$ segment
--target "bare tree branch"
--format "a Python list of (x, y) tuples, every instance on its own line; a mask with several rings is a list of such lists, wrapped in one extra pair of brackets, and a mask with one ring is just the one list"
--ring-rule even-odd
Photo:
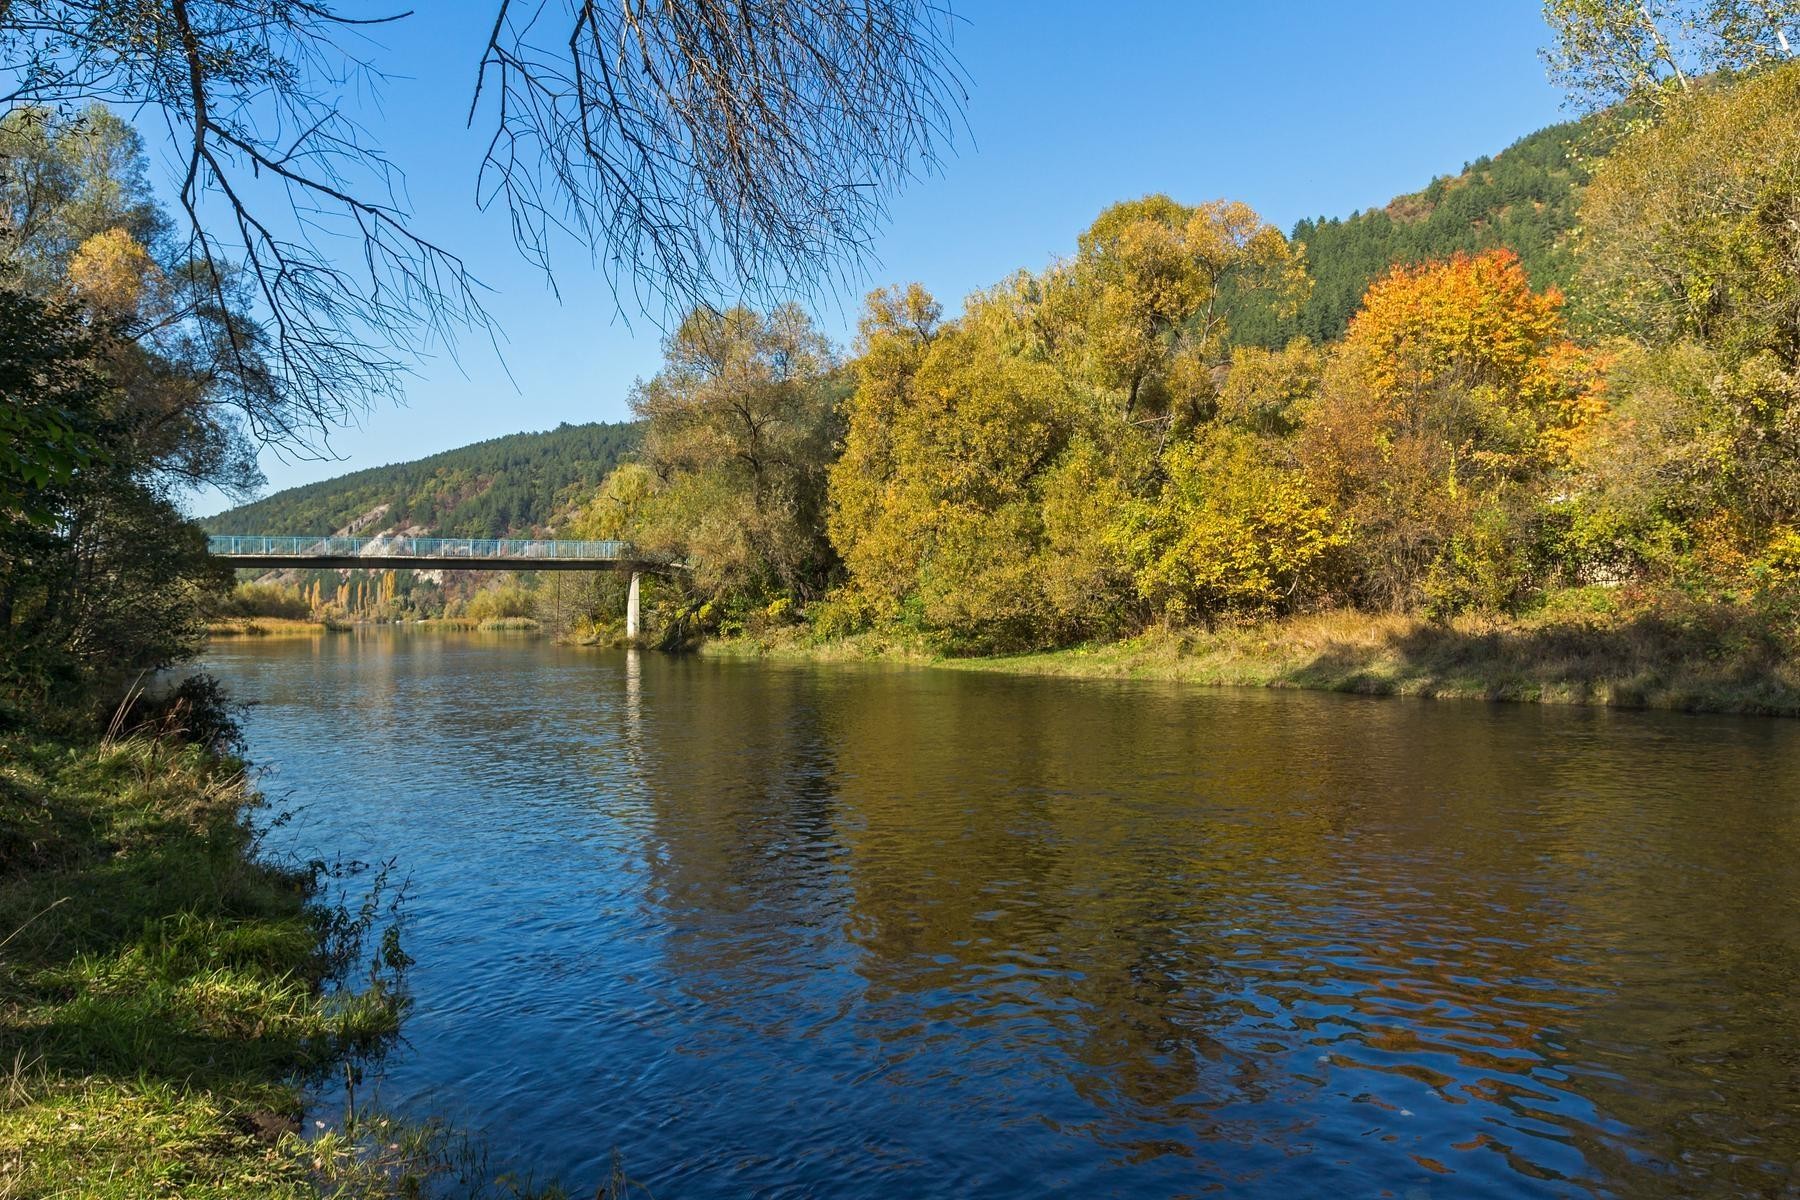
[(679, 307), (747, 294), (765, 301), (806, 293), (834, 270), (859, 263), (896, 187), (935, 164), (939, 149), (952, 142), (964, 95), (949, 45), (950, 14), (922, 0), (566, 0), (530, 6), (501, 4), (477, 81), (471, 122), (489, 97), (496, 122), (481, 176), (481, 202), (506, 205), (521, 252), (549, 273), (556, 235), (570, 232), (595, 247), (617, 295), (632, 292), (638, 307)]
[[(490, 113), (495, 127), (479, 172), (478, 201), (505, 205), (519, 249), (547, 274), (562, 235), (588, 243), (622, 307), (664, 313), (713, 299), (806, 292), (838, 268), (859, 262), (895, 188), (932, 163), (951, 138), (964, 96), (948, 46), (949, 16), (927, 0), (536, 0), (528, 6), (499, 0), (472, 97), (471, 122)], [(396, 396), (408, 367), (433, 346), (449, 348), (470, 329), (497, 337), (479, 285), (457, 254), (416, 230), (405, 207), (401, 172), (335, 101), (355, 81), (380, 82), (364, 29), (403, 19), (405, 12), (343, 14), (320, 0), (0, 0), (0, 96), (7, 105), (61, 108), (96, 100), (160, 118), (181, 158), (177, 192), (187, 240), (189, 307), (216, 331), (217, 380), (258, 438), (303, 453), (377, 396)]]

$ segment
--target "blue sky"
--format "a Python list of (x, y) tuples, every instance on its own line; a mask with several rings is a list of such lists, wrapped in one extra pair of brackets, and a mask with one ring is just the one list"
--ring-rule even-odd
[[(1355, 5), (1276, 0), (1253, 4), (955, 0), (957, 53), (969, 79), (968, 133), (940, 170), (897, 199), (867, 275), (838, 283), (845, 300), (820, 307), (820, 324), (842, 341), (854, 329), (856, 300), (873, 285), (918, 279), (951, 307), (965, 294), (1021, 266), (1037, 267), (1072, 250), (1076, 236), (1104, 205), (1158, 190), (1190, 203), (1221, 197), (1244, 200), (1284, 229), (1304, 215), (1345, 215), (1414, 189), (1565, 115), (1536, 53), (1547, 37), (1538, 0), (1375, 0)], [(263, 457), (270, 491), (526, 429), (626, 417), (630, 385), (658, 367), (660, 331), (652, 318), (624, 322), (585, 250), (570, 244), (558, 268), (559, 299), (513, 251), (504, 213), (476, 211), (474, 181), (483, 138), (462, 123), (494, 0), (427, 0), (422, 15), (380, 30), (373, 54), (392, 74), (377, 101), (355, 96), (347, 103), (406, 172), (418, 228), (461, 252), (492, 293), (490, 306), (506, 337), (501, 360), (481, 338), (420, 364), (403, 407), (383, 406), (332, 437), (330, 462)], [(191, 504), (201, 514), (226, 506), (222, 497), (204, 495)]]

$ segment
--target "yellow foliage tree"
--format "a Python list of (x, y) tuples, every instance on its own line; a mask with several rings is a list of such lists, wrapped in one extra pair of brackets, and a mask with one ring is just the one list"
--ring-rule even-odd
[(1325, 587), (1335, 556), (1349, 541), (1348, 530), (1306, 476), (1271, 457), (1267, 442), (1240, 431), (1215, 426), (1193, 439), (1173, 445), (1164, 457), (1164, 483), (1157, 497), (1125, 506), (1113, 534), (1133, 571), (1134, 587), (1151, 609), (1176, 624), (1226, 611), (1269, 613), (1288, 610)]
[(70, 286), (77, 297), (97, 313), (110, 319), (128, 322), (137, 315), (148, 290), (159, 274), (157, 266), (145, 248), (124, 228), (112, 228), (87, 238), (71, 255), (67, 271)]
[(1242, 203), (1217, 201), (1193, 207), (1156, 195), (1107, 208), (1081, 237), (1075, 259), (1050, 275), (1045, 296), (1057, 347), (1093, 383), (1113, 395), (1125, 416), (1203, 415), (1211, 400), (1210, 368), (1223, 362), (1228, 352), (1225, 289), (1274, 292), (1280, 308), (1299, 304), (1311, 287), (1300, 254), (1279, 231)]
[(862, 322), (857, 390), (848, 403), (845, 447), (831, 474), (830, 533), (860, 600), (879, 617), (894, 617), (910, 602), (919, 620), (966, 646), (992, 648), (1054, 639), (1067, 633), (1072, 617), (1053, 596), (1046, 555), (1051, 524), (1077, 538), (1066, 504), (1051, 522), (1046, 511), (1046, 488), (1078, 437), (1105, 439), (1104, 427), (1117, 423), (1053, 363), (1016, 342), (1021, 312), (1011, 287), (973, 297), (962, 321), (942, 326), (935, 303), (919, 288), (874, 295)]

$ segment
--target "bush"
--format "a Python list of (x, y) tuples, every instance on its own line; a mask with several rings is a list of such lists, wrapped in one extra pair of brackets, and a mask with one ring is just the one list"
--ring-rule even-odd
[(297, 620), (303, 620), (311, 616), (311, 605), (296, 587), (258, 583), (244, 583), (237, 586), (228, 598), (224, 607), (224, 615), (247, 618), (264, 617)]
[(865, 631), (872, 626), (874, 617), (870, 604), (861, 593), (847, 586), (834, 589), (823, 598), (807, 608), (806, 615), (815, 637), (826, 641), (849, 637)]
[(1214, 430), (1199, 439), (1171, 448), (1165, 457), (1166, 480), (1159, 497), (1129, 507), (1116, 531), (1140, 596), (1174, 625), (1227, 612), (1258, 613), (1284, 612), (1323, 589), (1335, 559), (1350, 538), (1331, 507), (1313, 492), (1305, 475), (1271, 462), (1258, 438), (1234, 431)]
[(515, 580), (477, 593), (468, 600), (462, 615), (477, 621), (506, 620), (531, 617), (533, 613), (531, 594)]
[(216, 677), (198, 672), (182, 680), (175, 688), (159, 694), (137, 693), (131, 696), (112, 717), (113, 732), (147, 733), (160, 739), (195, 745), (217, 754), (239, 754), (245, 747), (241, 721), (244, 705), (232, 699), (223, 684)]
[(1800, 600), (1800, 531), (1790, 527), (1782, 527), (1776, 531), (1763, 551), (1751, 564), (1748, 571), (1755, 594), (1760, 598), (1778, 598), (1784, 600)]

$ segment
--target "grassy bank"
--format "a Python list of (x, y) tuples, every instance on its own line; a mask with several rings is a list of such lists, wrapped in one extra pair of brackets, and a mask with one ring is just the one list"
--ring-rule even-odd
[[(395, 624), (389, 621), (349, 622), (337, 618), (299, 619), (264, 617), (233, 617), (211, 621), (208, 626), (208, 635), (217, 638), (312, 637), (331, 632), (346, 632), (365, 624), (375, 628)], [(432, 618), (398, 623), (412, 629), (463, 632), (540, 632), (541, 624), (533, 618)]]
[(1214, 686), (1290, 687), (1343, 692), (1800, 716), (1800, 656), (1793, 631), (1764, 615), (1727, 605), (1664, 606), (1632, 614), (1563, 607), (1523, 619), (1464, 618), (1442, 623), (1406, 616), (1334, 612), (1204, 631), (1153, 631), (1124, 642), (1005, 657), (965, 658), (942, 655), (917, 638), (873, 633), (836, 641), (813, 641), (803, 629), (710, 643), (705, 652), (725, 656), (771, 656), (825, 661), (874, 660), (910, 662), (951, 669), (1072, 676), (1174, 680)]
[(230, 617), (208, 622), (208, 634), (213, 637), (309, 637), (321, 635), (331, 629), (331, 624), (325, 620), (299, 619), (271, 617)]
[[(371, 970), (362, 945), (380, 905), (355, 915), (311, 902), (319, 871), (294, 871), (259, 861), (246, 815), (255, 801), (238, 767), (195, 746), (143, 736), (98, 745), (27, 733), (0, 734), (0, 1197), (289, 1197), (397, 1195), (430, 1172), (435, 1133), (407, 1133), (374, 1119), (309, 1141), (301, 1139), (302, 1084), (380, 1047), (396, 1030), (400, 1006), (395, 989), (372, 977), (356, 989), (337, 984)], [(400, 966), (397, 948), (388, 943), (384, 970)]]

